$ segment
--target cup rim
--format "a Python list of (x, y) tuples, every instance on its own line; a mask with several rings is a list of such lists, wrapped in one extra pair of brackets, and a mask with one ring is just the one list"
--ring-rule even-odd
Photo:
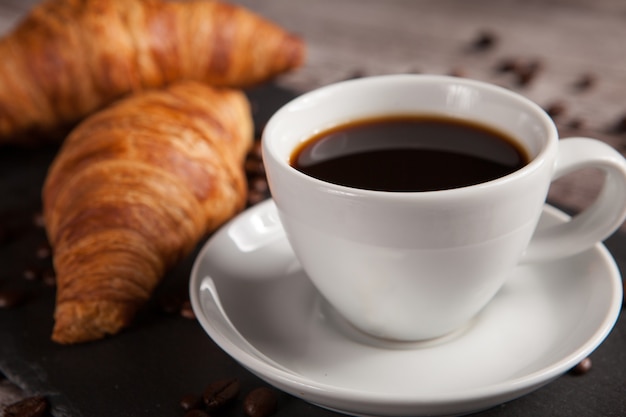
[[(482, 81), (452, 76), (429, 74), (388, 74), (382, 75), (370, 76), (341, 81), (323, 86), (302, 94), (287, 102), (274, 113), (266, 124), (262, 134), (262, 150), (264, 164), (268, 164), (271, 158), (274, 165), (286, 173), (304, 181), (309, 181), (320, 189), (326, 189), (332, 192), (345, 195), (360, 196), (384, 196), (388, 198), (408, 198), (449, 195), (450, 197), (469, 192), (497, 187), (527, 175), (545, 163), (547, 154), (556, 147), (559, 138), (558, 131), (555, 124), (546, 111), (533, 101), (522, 95), (506, 88)], [(536, 120), (540, 121), (546, 133), (547, 138), (535, 156), (524, 166), (509, 174), (481, 183), (447, 189), (427, 191), (396, 191), (374, 190), (353, 187), (337, 184), (319, 179), (303, 173), (290, 165), (288, 158), (283, 158), (269, 142), (268, 137), (281, 121), (285, 117), (293, 110), (320, 96), (331, 94), (350, 85), (373, 83), (423, 83), (456, 84), (484, 90), (503, 96), (525, 107)]]

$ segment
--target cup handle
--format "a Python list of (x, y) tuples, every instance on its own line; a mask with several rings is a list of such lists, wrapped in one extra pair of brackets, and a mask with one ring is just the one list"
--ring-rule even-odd
[(552, 180), (583, 168), (597, 168), (604, 172), (605, 176), (604, 184), (596, 200), (583, 211), (575, 216), (568, 222), (536, 231), (520, 262), (525, 263), (543, 261), (574, 255), (587, 249), (608, 237), (619, 228), (626, 218), (626, 161), (622, 155), (609, 145), (598, 140), (586, 138), (569, 138), (560, 140), (557, 160)]

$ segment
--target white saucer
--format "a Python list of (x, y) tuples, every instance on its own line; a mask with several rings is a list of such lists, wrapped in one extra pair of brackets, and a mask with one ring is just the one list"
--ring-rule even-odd
[[(195, 261), (190, 282), (190, 294), (194, 311), (205, 330), (221, 348), (253, 373), (282, 390), (319, 406), (354, 415), (398, 416), (453, 415), (464, 414), (488, 408), (531, 392), (563, 374), (592, 352), (607, 337), (621, 310), (622, 289), (619, 271), (609, 252), (600, 244), (582, 254), (556, 262), (518, 267), (492, 302), (464, 329), (436, 343), (412, 344), (379, 343), (344, 324), (316, 292), (294, 258), (279, 222), (273, 202), (268, 200), (243, 213), (221, 229), (209, 240)], [(565, 221), (567, 216), (546, 205), (541, 225)]]

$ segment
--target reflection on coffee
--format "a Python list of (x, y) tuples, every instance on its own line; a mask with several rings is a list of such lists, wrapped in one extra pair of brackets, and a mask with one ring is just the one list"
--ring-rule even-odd
[(478, 184), (504, 176), (518, 170), (529, 162), (528, 154), (515, 139), (491, 127), (473, 122), (441, 116), (425, 115), (398, 115), (359, 120), (332, 128), (318, 134), (301, 144), (291, 155), (290, 164), (298, 170), (310, 176), (332, 183), (362, 189), (407, 192), (443, 190)]

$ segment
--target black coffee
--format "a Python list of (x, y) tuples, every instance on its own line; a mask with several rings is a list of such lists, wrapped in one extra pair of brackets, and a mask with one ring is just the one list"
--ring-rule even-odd
[(328, 182), (362, 189), (405, 192), (443, 190), (478, 184), (504, 176), (521, 168), (530, 161), (527, 153), (516, 140), (497, 130), (484, 125), (452, 118), (433, 116), (391, 116), (360, 120), (333, 128), (318, 134), (308, 140), (296, 149), (291, 156), (290, 164), (303, 173)]

